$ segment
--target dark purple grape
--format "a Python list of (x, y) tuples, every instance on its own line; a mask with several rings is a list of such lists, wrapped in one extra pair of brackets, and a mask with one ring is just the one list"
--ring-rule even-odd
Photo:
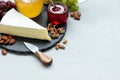
[(6, 13), (7, 12), (2, 12), (1, 17), (3, 17)]
[(8, 11), (13, 8), (17, 9), (16, 8), (16, 6), (13, 2), (9, 1), (5, 2), (6, 1), (0, 1), (0, 21), (2, 18), (6, 13)]
[(7, 1), (6, 3), (8, 8), (12, 9), (10, 8), (16, 8), (16, 7), (14, 3), (10, 1)]
[(16, 5), (13, 3), (12, 2), (11, 7), (16, 9)]
[(1, 17), (2, 13), (2, 10), (0, 10), (0, 21), (2, 17), (2, 15)]
[(0, 1), (0, 5), (2, 3), (7, 3), (4, 1)]
[(11, 7), (11, 1), (7, 1), (7, 3), (6, 1), (7, 7)]
[(0, 10), (0, 15), (3, 11), (4, 10)]
[(0, 9), (2, 10), (8, 7), (7, 6), (7, 5), (5, 1), (0, 1)]

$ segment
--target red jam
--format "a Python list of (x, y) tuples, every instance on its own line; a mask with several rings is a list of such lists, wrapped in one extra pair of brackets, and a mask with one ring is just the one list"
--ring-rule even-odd
[(68, 9), (66, 5), (62, 3), (54, 3), (55, 5), (50, 4), (48, 8), (48, 20), (52, 23), (58, 25), (58, 24), (62, 24), (66, 23), (66, 22), (68, 18)]
[(59, 7), (55, 6), (51, 9), (54, 11), (60, 11), (62, 9)]

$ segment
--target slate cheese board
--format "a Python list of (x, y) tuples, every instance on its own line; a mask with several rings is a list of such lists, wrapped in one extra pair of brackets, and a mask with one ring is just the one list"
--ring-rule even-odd
[[(39, 47), (39, 50), (44, 52), (45, 51), (46, 51), (52, 48), (56, 45), (56, 43), (60, 42), (63, 38), (66, 32), (67, 28), (67, 23), (64, 24), (58, 25), (64, 27), (65, 31), (63, 34), (60, 34), (59, 38), (53, 39), (51, 41), (43, 40), (33, 39), (29, 38), (25, 38), (21, 37), (13, 36), (16, 40), (16, 43), (13, 45), (0, 45), (0, 47), (4, 48), (9, 51), (12, 52), (19, 54), (31, 54), (31, 53), (25, 46), (23, 42), (29, 42)], [(47, 7), (48, 6), (44, 5), (42, 12), (38, 17), (32, 19), (34, 20), (34, 21), (41, 25), (45, 27), (47, 27), (48, 22), (49, 24), (47, 17)]]

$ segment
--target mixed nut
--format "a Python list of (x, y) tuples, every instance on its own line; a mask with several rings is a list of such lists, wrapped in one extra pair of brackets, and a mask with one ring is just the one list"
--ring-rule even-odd
[[(17, 41), (10, 35), (1, 35), (0, 38), (0, 45), (12, 45)], [(7, 54), (7, 50), (6, 49), (2, 49), (1, 51), (3, 55), (6, 55)]]
[(66, 46), (62, 45), (67, 43), (68, 42), (67, 39), (63, 39), (62, 43), (64, 43), (62, 44), (59, 43), (56, 44), (55, 47), (56, 50), (61, 49), (65, 49), (65, 47)]
[(10, 35), (1, 35), (0, 40), (0, 44), (7, 45), (12, 45), (17, 41)]
[(72, 17), (76, 20), (80, 20), (81, 14), (79, 11), (77, 12), (71, 12), (70, 15)]
[(48, 32), (50, 32), (51, 39), (52, 37), (54, 39), (59, 37), (59, 35), (64, 33), (65, 31), (64, 27), (57, 27), (57, 25), (53, 25), (52, 23), (49, 23), (47, 27)]
[[(54, 39), (59, 38), (59, 35), (64, 33), (65, 31), (64, 27), (59, 27), (56, 25), (51, 24), (53, 23), (49, 23), (47, 29), (49, 33), (50, 31), (50, 36)], [(59, 43), (58, 42), (55, 46), (55, 48), (56, 50), (61, 49), (65, 49), (65, 46)], [(65, 39), (63, 39), (63, 44), (66, 44), (67, 42), (67, 40)]]

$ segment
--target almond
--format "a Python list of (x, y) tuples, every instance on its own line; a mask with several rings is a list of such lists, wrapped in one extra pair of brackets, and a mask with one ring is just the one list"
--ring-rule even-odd
[(7, 54), (7, 50), (5, 49), (3, 49), (1, 50), (3, 55), (6, 55)]
[(15, 39), (11, 39), (9, 42), (10, 45), (14, 44), (16, 41)]
[(4, 35), (2, 35), (1, 38), (3, 40), (8, 40), (8, 37)]
[(7, 36), (10, 41), (12, 38), (12, 37), (13, 36), (9, 35)]
[(4, 41), (4, 45), (7, 45), (9, 43), (9, 39), (8, 39)]
[(3, 44), (4, 42), (4, 40), (0, 40), (0, 44)]

